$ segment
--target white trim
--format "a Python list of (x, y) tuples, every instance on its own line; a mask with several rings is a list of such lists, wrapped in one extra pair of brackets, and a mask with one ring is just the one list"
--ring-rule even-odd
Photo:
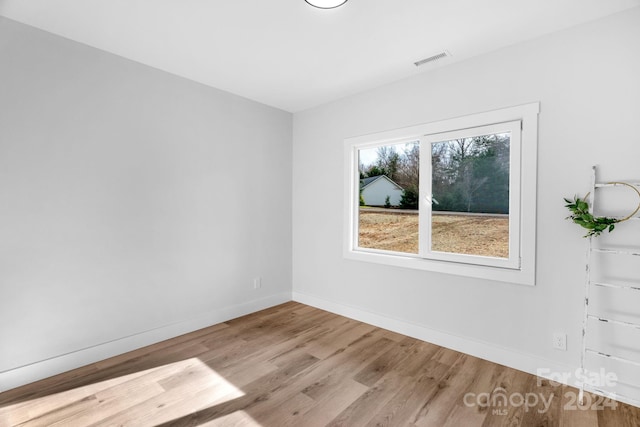
[(235, 305), (221, 308), (211, 312), (203, 313), (188, 319), (158, 328), (108, 342), (16, 368), (0, 373), (0, 392), (27, 384), (58, 374), (153, 344), (210, 326), (287, 302), (292, 300), (290, 291), (277, 294)]
[(452, 129), (462, 129), (515, 120), (519, 120), (524, 117), (535, 118), (540, 111), (540, 102), (535, 102), (527, 104), (452, 118), (434, 122), (385, 131), (359, 136), (347, 138), (349, 144), (365, 148), (383, 145), (397, 144), (406, 141), (417, 141), (421, 135), (435, 134), (448, 131)]
[[(298, 302), (372, 325), (463, 353), (535, 375), (538, 375), (540, 369), (545, 369), (552, 373), (574, 372), (577, 368), (546, 359), (499, 346), (494, 344), (452, 334), (412, 322), (398, 319), (382, 314), (303, 293), (294, 291), (292, 300)], [(577, 386), (577, 381), (571, 385)]]
[[(541, 109), (538, 102), (430, 123), (350, 138), (344, 140), (344, 215), (343, 256), (347, 259), (464, 276), (531, 286), (535, 285), (536, 247), (536, 210), (538, 115)], [(458, 261), (438, 260), (384, 251), (376, 252), (357, 248), (358, 224), (357, 195), (359, 190), (358, 149), (408, 141), (424, 140), (424, 136), (459, 129), (465, 129), (519, 120), (522, 122), (520, 154), (521, 164), (519, 175), (520, 183), (519, 260), (514, 260), (514, 264), (519, 263), (519, 268), (507, 268), (495, 266), (467, 264)], [(424, 223), (424, 212), (420, 212), (420, 224)], [(424, 234), (425, 230), (421, 226), (420, 233)], [(421, 173), (421, 188), (424, 179)]]

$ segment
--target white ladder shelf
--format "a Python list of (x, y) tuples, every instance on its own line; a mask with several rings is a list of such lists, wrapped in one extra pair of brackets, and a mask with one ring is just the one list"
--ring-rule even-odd
[[(581, 371), (584, 375), (586, 354), (591, 354), (595, 356), (635, 366), (640, 367), (640, 352), (635, 359), (622, 357), (592, 348), (587, 347), (587, 336), (589, 332), (589, 319), (625, 328), (631, 328), (640, 330), (640, 323), (630, 322), (612, 318), (595, 315), (589, 311), (590, 299), (590, 291), (592, 286), (607, 288), (614, 291), (627, 291), (636, 292), (640, 291), (640, 285), (632, 283), (615, 283), (607, 281), (592, 281), (591, 276), (593, 264), (592, 253), (599, 253), (636, 257), (640, 257), (640, 245), (631, 247), (619, 248), (595, 247), (593, 243), (593, 237), (588, 237), (588, 245), (586, 265), (586, 276), (584, 294), (584, 313), (582, 327), (582, 348), (580, 365)], [(588, 197), (589, 209), (590, 213), (594, 214), (596, 198), (596, 190), (603, 188), (625, 185), (618, 182), (612, 183), (597, 181), (597, 168), (593, 165), (591, 181), (591, 190)], [(580, 404), (584, 404), (584, 390), (590, 391), (616, 399), (622, 398), (626, 401), (640, 407), (640, 400), (627, 396), (622, 396), (599, 389), (585, 382), (584, 377), (580, 387), (579, 400)], [(626, 183), (640, 189), (640, 182)], [(640, 217), (634, 217), (629, 220), (638, 221)]]

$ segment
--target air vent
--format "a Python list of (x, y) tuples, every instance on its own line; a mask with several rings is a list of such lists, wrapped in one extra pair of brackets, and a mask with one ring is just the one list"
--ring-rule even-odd
[(444, 51), (442, 52), (437, 54), (421, 60), (413, 63), (417, 67), (419, 67), (425, 64), (439, 60), (448, 56), (450, 56), (450, 52)]

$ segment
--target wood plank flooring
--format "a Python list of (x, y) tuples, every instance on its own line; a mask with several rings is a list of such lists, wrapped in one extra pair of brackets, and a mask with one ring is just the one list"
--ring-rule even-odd
[(640, 427), (640, 409), (611, 401), (599, 408), (580, 408), (572, 404), (576, 389), (552, 384), (528, 374), (294, 302), (279, 306), (220, 324), (0, 394), (0, 426), (278, 426), (464, 426), (523, 426)]

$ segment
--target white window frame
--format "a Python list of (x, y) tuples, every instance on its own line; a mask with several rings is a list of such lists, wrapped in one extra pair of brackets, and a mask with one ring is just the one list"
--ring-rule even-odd
[[(516, 269), (520, 269), (520, 237), (519, 233), (520, 223), (520, 178), (521, 120), (507, 122), (427, 135), (421, 139), (421, 171), (425, 171), (420, 176), (420, 188), (426, 189), (420, 199), (422, 206), (419, 212), (420, 218), (420, 257), (425, 258), (447, 261)], [(510, 132), (509, 215), (509, 259), (485, 256), (440, 252), (432, 250), (432, 234), (431, 229), (432, 219), (431, 198), (427, 196), (432, 194), (432, 144), (455, 139), (468, 138), (506, 132)]]
[[(539, 102), (486, 112), (346, 139), (344, 155), (345, 168), (344, 255), (346, 259), (438, 272), (531, 286), (535, 284), (536, 246), (536, 202), (538, 115), (540, 110)], [(445, 253), (430, 251), (431, 208), (425, 209), (421, 205), (420, 214), (420, 254), (414, 254), (358, 247), (359, 201), (359, 182), (358, 153), (360, 149), (420, 140), (421, 153), (420, 204), (430, 199), (431, 175), (431, 143), (451, 139), (449, 136), (461, 130), (465, 136), (473, 136), (474, 128), (485, 134), (481, 128), (490, 129), (494, 124), (503, 129), (507, 123), (512, 132), (510, 146), (510, 226), (509, 259)], [(515, 197), (511, 197), (513, 191), (519, 192)], [(422, 174), (423, 166), (428, 169)]]

